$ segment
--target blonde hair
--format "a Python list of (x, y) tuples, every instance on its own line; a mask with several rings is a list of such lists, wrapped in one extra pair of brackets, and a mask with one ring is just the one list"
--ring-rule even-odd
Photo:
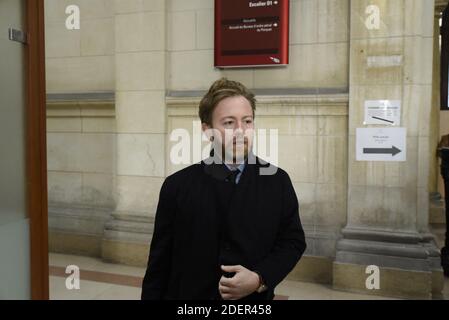
[(215, 108), (219, 103), (221, 101), (229, 97), (240, 96), (244, 97), (250, 102), (253, 112), (253, 116), (255, 116), (256, 102), (255, 95), (250, 91), (242, 84), (240, 82), (229, 80), (226, 78), (221, 78), (213, 83), (209, 90), (206, 94), (202, 99), (199, 106), (199, 115), (201, 122), (206, 124), (212, 127), (212, 118), (213, 112)]

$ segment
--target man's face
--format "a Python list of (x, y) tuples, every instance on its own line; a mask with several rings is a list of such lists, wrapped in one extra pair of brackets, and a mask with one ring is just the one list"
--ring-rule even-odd
[(252, 147), (254, 128), (254, 122), (253, 111), (250, 102), (242, 96), (229, 97), (224, 99), (216, 106), (212, 115), (212, 128), (203, 123), (203, 130), (210, 129), (214, 129), (214, 149), (221, 146), (222, 156), (226, 162), (241, 163), (244, 161)]

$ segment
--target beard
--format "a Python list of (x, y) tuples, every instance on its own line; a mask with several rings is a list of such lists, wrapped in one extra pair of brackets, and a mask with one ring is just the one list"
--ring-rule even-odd
[(245, 137), (245, 140), (238, 143), (234, 142), (229, 142), (227, 146), (223, 143), (215, 140), (213, 144), (213, 150), (220, 150), (222, 154), (216, 154), (221, 161), (221, 162), (226, 163), (240, 164), (245, 162), (248, 157), (251, 147), (249, 141)]

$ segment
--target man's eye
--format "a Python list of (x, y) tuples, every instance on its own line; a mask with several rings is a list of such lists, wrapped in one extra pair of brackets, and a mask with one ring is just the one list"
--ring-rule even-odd
[(252, 122), (252, 120), (246, 120), (246, 121), (247, 124), (251, 124)]
[(225, 123), (224, 121), (224, 125), (230, 125), (234, 122), (230, 121), (226, 121)]

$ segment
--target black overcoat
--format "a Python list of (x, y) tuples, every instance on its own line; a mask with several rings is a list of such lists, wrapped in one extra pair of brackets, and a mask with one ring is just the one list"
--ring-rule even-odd
[(245, 299), (268, 300), (274, 298), (274, 289), (296, 265), (306, 248), (304, 232), (300, 222), (298, 201), (289, 176), (284, 170), (271, 166), (275, 174), (261, 174), (263, 168), (267, 169), (270, 165), (251, 154), (237, 185), (227, 180), (230, 171), (224, 164), (210, 163), (212, 157), (174, 173), (165, 179), (160, 192), (147, 268), (142, 287), (142, 299), (199, 300), (219, 299), (218, 284), (223, 273), (219, 265), (241, 265), (260, 274), (269, 289), (263, 293), (253, 293)]

